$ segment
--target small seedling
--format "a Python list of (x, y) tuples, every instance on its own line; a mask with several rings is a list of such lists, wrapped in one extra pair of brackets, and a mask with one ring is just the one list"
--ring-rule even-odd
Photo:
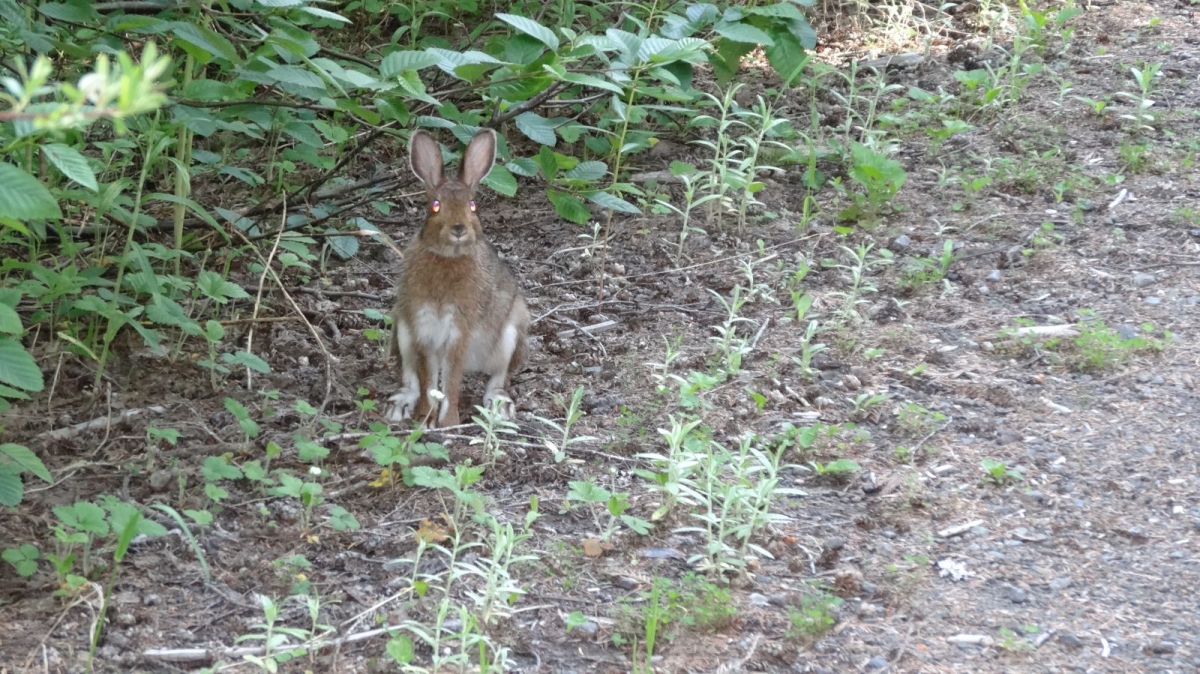
[(984, 480), (1000, 486), (1013, 482), (1024, 480), (1022, 473), (1015, 469), (1010, 469), (1005, 462), (992, 459), (984, 459), (982, 463), (982, 467), (985, 473)]

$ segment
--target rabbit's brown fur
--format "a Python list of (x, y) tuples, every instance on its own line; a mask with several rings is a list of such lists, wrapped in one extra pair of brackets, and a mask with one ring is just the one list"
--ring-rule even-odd
[[(464, 154), (457, 177), (443, 176), (440, 146), (424, 130), (413, 133), (410, 166), (427, 188), (427, 221), (406, 251), (394, 312), (393, 346), (399, 348), (403, 389), (392, 397), (389, 416), (394, 422), (406, 419), (431, 420), (436, 428), (458, 424), (458, 407), (463, 375), (472, 371), (490, 375), (483, 402), (486, 407), (499, 398), (501, 414), (511, 420), (515, 408), (507, 392), (510, 375), (518, 371), (524, 362), (530, 315), (513, 275), (484, 236), (473, 203), (474, 193), (494, 163), (496, 135), (488, 129), (475, 135)], [(427, 393), (435, 387), (446, 396), (437, 406)]]

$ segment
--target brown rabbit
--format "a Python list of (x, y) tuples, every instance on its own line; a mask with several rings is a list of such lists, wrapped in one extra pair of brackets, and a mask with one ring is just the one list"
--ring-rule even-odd
[[(465, 150), (457, 177), (444, 177), (440, 145), (426, 132), (416, 130), (411, 139), (411, 168), (426, 186), (428, 203), (425, 225), (408, 247), (394, 307), (394, 344), (400, 351), (403, 388), (390, 398), (389, 419), (396, 422), (413, 417), (422, 422), (432, 418), (434, 428), (459, 424), (458, 406), (464, 373), (479, 372), (490, 376), (482, 402), (486, 407), (501, 399), (500, 412), (507, 419), (512, 419), (516, 409), (507, 392), (509, 377), (523, 365), (530, 315), (512, 273), (483, 235), (474, 197), (478, 187), (494, 165), (497, 138), (494, 131), (486, 129), (476, 134)], [(434, 387), (445, 395), (440, 403), (430, 399), (429, 390)]]

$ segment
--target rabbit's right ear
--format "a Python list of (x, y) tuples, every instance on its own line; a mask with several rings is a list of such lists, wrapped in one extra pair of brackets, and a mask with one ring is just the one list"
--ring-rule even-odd
[(422, 130), (414, 131), (411, 138), (410, 165), (415, 175), (422, 180), (428, 189), (437, 188), (443, 181), (443, 166), (440, 146), (428, 133)]

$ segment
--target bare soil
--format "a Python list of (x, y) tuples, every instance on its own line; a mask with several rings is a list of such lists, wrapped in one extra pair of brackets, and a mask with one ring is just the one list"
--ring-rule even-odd
[[(671, 256), (678, 224), (668, 217), (613, 219), (602, 304), (597, 306), (601, 260), (583, 255), (580, 229), (557, 218), (532, 185), (519, 200), (482, 198), (485, 227), (518, 276), (535, 317), (529, 367), (514, 379), (524, 445), (511, 445), (478, 485), (494, 514), (519, 523), (535, 495), (543, 512), (526, 547), (540, 560), (516, 569), (527, 591), (500, 637), (522, 672), (629, 672), (632, 647), (613, 645), (622, 599), (638, 597), (654, 577), (679, 578), (698, 543), (668, 520), (643, 537), (622, 528), (600, 557), (584, 555), (582, 544), (599, 533), (585, 511), (562, 508), (569, 482), (591, 476), (610, 489), (632, 493), (634, 514), (648, 518), (656, 502), (633, 473), (636, 453), (657, 450), (672, 406), (655, 393), (649, 363), (662, 362), (665, 339), (682, 338), (674, 372), (704, 371), (722, 309), (713, 297), (743, 283), (742, 262), (760, 260), (755, 280), (780, 289), (801, 258), (815, 262), (804, 287), (817, 298), (811, 313), (832, 322), (848, 280), (821, 259), (846, 260), (840, 246), (872, 243), (895, 252), (895, 264), (872, 273), (861, 320), (825, 334), (814, 382), (800, 378), (793, 363), (801, 327), (783, 320), (792, 305), (784, 290), (743, 310), (759, 337), (741, 376), (709, 394), (713, 435), (727, 442), (751, 430), (769, 436), (786, 424), (855, 423), (871, 435), (795, 461), (853, 459), (862, 469), (843, 482), (789, 470), (784, 481), (806, 495), (775, 504), (790, 519), (760, 541), (772, 554), (732, 587), (733, 621), (715, 630), (678, 628), (656, 648), (658, 672), (1200, 672), (1200, 191), (1195, 164), (1200, 157), (1200, 10), (1185, 1), (1093, 3), (1082, 18), (1070, 53), (1052, 59), (1018, 106), (993, 117), (968, 118), (974, 127), (935, 151), (921, 128), (902, 136), (901, 160), (909, 175), (893, 213), (876, 229), (834, 233), (837, 199), (828, 188), (817, 197), (826, 214), (798, 231), (804, 189), (796, 169), (771, 179), (764, 197), (776, 216), (734, 232), (692, 236), (682, 269)], [(255, 594), (285, 597), (294, 579), (271, 562), (298, 553), (312, 562), (304, 574), (322, 599), (321, 622), (355, 634), (406, 617), (402, 601), (377, 606), (407, 580), (389, 561), (412, 555), (419, 523), (438, 520), (446, 505), (429, 490), (371, 485), (380, 470), (352, 437), (327, 443), (325, 506), (342, 505), (363, 525), (357, 531), (301, 531), (295, 505), (236, 481), (211, 526), (194, 528), (214, 577), (205, 584), (195, 554), (170, 520), (171, 536), (135, 543), (117, 582), (95, 669), (107, 672), (192, 672), (204, 664), (146, 657), (147, 649), (228, 648), (263, 618)], [(19, 509), (0, 513), (3, 547), (31, 541), (50, 551), (52, 507), (109, 493), (141, 503), (202, 508), (203, 458), (230, 452), (235, 463), (261, 457), (268, 440), (286, 447), (305, 420), (294, 404), (326, 399), (325, 355), (277, 292), (264, 306), (253, 349), (271, 364), (272, 374), (209, 387), (207, 374), (187, 360), (167, 363), (130, 346), (109, 369), (102, 390), (93, 390), (91, 366), (70, 356), (44, 359), (54, 392), (6, 418), (6, 440), (29, 444), (56, 474), (55, 486), (35, 485)], [(387, 247), (366, 244), (355, 261), (328, 266), (324, 283), (287, 278), (334, 360), (328, 416), (352, 431), (365, 426), (353, 403), (361, 386), (382, 402), (399, 385), (361, 309), (388, 310), (399, 260)], [(0, 672), (84, 672), (89, 630), (99, 607), (93, 592), (72, 603), (51, 596), (55, 579), (45, 565), (29, 580), (0, 565)], [(1069, 348), (1018, 344), (1000, 333), (1021, 324), (1078, 324), (1088, 309), (1114, 329), (1174, 336), (1165, 350), (1126, 350), (1126, 361), (1088, 372)], [(966, 38), (940, 44), (922, 64), (887, 71), (891, 83), (956, 92), (955, 70), (991, 56)], [(1100, 116), (1072, 96), (1098, 99), (1136, 88), (1128, 69), (1144, 62), (1164, 64), (1155, 91), (1156, 130), (1134, 134), (1121, 116), (1132, 109), (1119, 98)], [(531, 415), (561, 417), (556, 398), (586, 386), (581, 433), (600, 438), (571, 450), (574, 461), (555, 464)], [(382, 635), (282, 668), (286, 671), (386, 672)], [(841, 597), (831, 629), (819, 635), (790, 635), (789, 611), (820, 590)], [(908, 288), (903, 270), (918, 257), (936, 257), (947, 238), (961, 245), (945, 282)], [(1026, 176), (993, 183), (972, 200), (960, 186), (938, 183), (945, 171), (985, 174), (1004, 163), (1030, 167)], [(166, 409), (58, 441), (39, 439), (44, 431), (156, 404)], [(261, 420), (263, 434), (248, 444), (222, 402), (237, 397)], [(147, 449), (145, 425), (181, 430), (179, 445)], [(991, 458), (1022, 474), (1022, 479), (992, 485), (980, 465)], [(442, 438), (456, 458), (482, 460), (463, 432)], [(680, 144), (638, 168), (656, 170), (692, 151)], [(941, 415), (924, 424), (904, 421), (907, 402)], [(281, 624), (308, 626), (302, 606), (287, 602)], [(618, 327), (590, 336), (560, 332), (608, 320)], [(809, 92), (798, 92), (788, 111), (807, 120)], [(1144, 145), (1145, 165), (1132, 167), (1121, 146)], [(575, 610), (594, 620), (569, 632), (564, 619)], [(887, 394), (885, 402), (855, 410), (861, 394)], [(482, 381), (470, 381), (467, 404), (478, 404)], [(307, 469), (290, 451), (274, 465)], [(389, 232), (403, 242), (415, 229), (403, 224)], [(258, 278), (246, 271), (237, 280), (252, 290)], [(1074, 179), (1059, 202), (1053, 184)], [(841, 55), (831, 44), (820, 56), (835, 63)], [(765, 396), (760, 411), (747, 389)], [(836, 112), (822, 95), (823, 115)]]

